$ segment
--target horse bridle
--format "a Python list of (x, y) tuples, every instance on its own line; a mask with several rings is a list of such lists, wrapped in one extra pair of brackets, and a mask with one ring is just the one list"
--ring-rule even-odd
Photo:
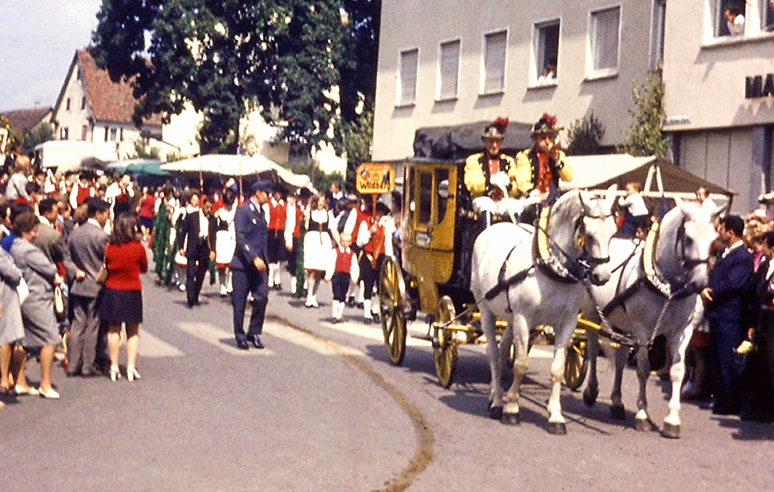
[[(575, 260), (583, 268), (583, 278), (589, 278), (592, 270), (596, 267), (610, 262), (610, 256), (602, 257), (596, 257), (587, 249), (586, 245), (588, 244), (584, 218), (598, 219), (603, 221), (612, 216), (612, 212), (602, 215), (594, 215), (586, 213), (586, 204), (584, 203), (582, 195), (579, 195), (581, 206), (581, 216), (576, 220), (575, 229), (575, 235), (582, 244), (582, 255)], [(569, 260), (573, 259), (565, 253)]]
[[(675, 253), (679, 259), (680, 265), (684, 270), (691, 270), (697, 266), (703, 264), (709, 264), (709, 255), (705, 258), (691, 258), (686, 254), (685, 245), (685, 225), (686, 219), (684, 216), (678, 228), (676, 241), (675, 244)], [(680, 250), (678, 252), (678, 242), (680, 246)]]

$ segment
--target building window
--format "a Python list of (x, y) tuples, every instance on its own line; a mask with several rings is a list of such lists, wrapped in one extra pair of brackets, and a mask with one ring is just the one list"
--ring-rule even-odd
[(618, 67), (619, 45), (620, 7), (616, 7), (591, 13), (591, 28), (590, 32), (591, 50), (591, 69), (594, 74), (603, 76), (616, 74)]
[(105, 131), (104, 140), (106, 142), (108, 142), (109, 136), (109, 128), (107, 127), (105, 127)]
[(86, 141), (87, 139), (88, 129), (86, 125), (85, 125), (83, 126), (82, 127), (82, 132), (81, 139), (82, 141)]
[(69, 111), (70, 109), (71, 104), (71, 100), (72, 99), (68, 98), (66, 100), (66, 110)]
[(716, 4), (717, 10), (716, 12), (715, 35), (719, 37), (744, 34), (745, 22), (745, 0), (718, 0)]
[(69, 138), (69, 129), (66, 127), (62, 127), (60, 130), (60, 139), (63, 140), (68, 140)]
[(484, 52), (483, 69), (482, 94), (501, 93), (504, 89), (506, 53), (507, 47), (507, 30), (494, 33), (486, 34), (484, 41)]
[(650, 57), (649, 68), (651, 71), (662, 67), (664, 51), (665, 12), (666, 6), (666, 0), (654, 0), (652, 18)]
[(440, 44), (439, 60), (439, 76), (438, 99), (443, 100), (456, 98), (458, 93), (459, 64), (460, 58), (460, 51), (461, 43), (459, 39), (453, 41), (445, 42)]
[(81, 109), (84, 110), (86, 107), (86, 98), (84, 97), (82, 97), (81, 105)]
[(117, 129), (115, 128), (111, 128), (110, 131), (110, 141), (112, 141), (112, 142), (117, 140)]
[(121, 127), (120, 132), (119, 140), (122, 142), (124, 141), (124, 136), (123, 127), (122, 129)]
[(760, 0), (762, 5), (761, 22), (762, 20), (761, 30), (769, 33), (774, 32), (774, 1), (768, 0)]
[(398, 92), (399, 97), (397, 103), (400, 106), (413, 105), (416, 99), (417, 73), (418, 69), (418, 57), (419, 53), (418, 48), (400, 52), (399, 69)]
[(557, 75), (557, 68), (560, 28), (560, 23), (558, 20), (536, 25), (534, 30), (535, 36), (533, 41), (535, 66), (534, 68), (535, 78), (539, 83), (549, 83), (555, 79)]

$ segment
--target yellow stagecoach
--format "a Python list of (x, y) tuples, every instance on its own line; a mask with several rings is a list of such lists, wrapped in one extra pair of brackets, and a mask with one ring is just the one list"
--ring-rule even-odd
[[(459, 344), (484, 343), (479, 315), (470, 287), (471, 260), (473, 244), (481, 229), (471, 207), (471, 200), (462, 182), (464, 162), (412, 159), (403, 164), (402, 214), (400, 227), (401, 245), (399, 259), (387, 258), (381, 268), (378, 286), (380, 303), (380, 315), (385, 345), (390, 361), (396, 365), (401, 364), (406, 351), (407, 322), (415, 319), (419, 310), (430, 318), (427, 334), (419, 337), (432, 343), (436, 370), (441, 386), (450, 387), (455, 375)], [(583, 382), (587, 370), (585, 328), (600, 329), (596, 324), (580, 319), (579, 324), (571, 341), (566, 360), (565, 384), (576, 391)], [(553, 330), (549, 327), (536, 327), (530, 335), (530, 343), (553, 344)], [(498, 336), (506, 325), (505, 321), (497, 320)]]

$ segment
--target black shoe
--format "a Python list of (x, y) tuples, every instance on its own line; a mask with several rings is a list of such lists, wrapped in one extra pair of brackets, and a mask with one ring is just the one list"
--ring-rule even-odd
[(354, 308), (356, 305), (355, 297), (349, 297), (346, 302), (347, 307)]
[(248, 341), (251, 342), (256, 349), (263, 349), (264, 347), (258, 335), (248, 335)]
[(247, 341), (245, 340), (237, 340), (236, 343), (237, 343), (237, 347), (242, 350), (249, 350), (249, 346)]

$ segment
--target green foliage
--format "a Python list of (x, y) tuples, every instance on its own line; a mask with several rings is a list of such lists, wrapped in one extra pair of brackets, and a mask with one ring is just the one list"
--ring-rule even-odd
[(635, 121), (624, 133), (626, 140), (617, 150), (636, 156), (647, 156), (654, 155), (662, 158), (668, 150), (668, 144), (661, 131), (662, 125), (665, 118), (665, 113), (663, 109), (663, 99), (665, 91), (660, 69), (649, 73), (643, 87), (633, 87), (633, 98), (638, 111), (629, 110), (630, 114), (634, 117)]
[(263, 0), (257, 3), (238, 0), (103, 0), (91, 50), (99, 66), (107, 68), (114, 80), (131, 80), (136, 98), (141, 98), (135, 109), (135, 121), (160, 112), (167, 121), (172, 114), (180, 114), (188, 101), (205, 117), (198, 136), (202, 152), (236, 152), (239, 140), (239, 121), (254, 109), (258, 109), (267, 121), (273, 121), (272, 108), (278, 108), (279, 119), (287, 123), (281, 138), (309, 149), (330, 138), (328, 134), (338, 106), (330, 96), (332, 87), (338, 83), (343, 29), (338, 3), (321, 0)]
[(133, 153), (128, 156), (128, 158), (160, 159), (160, 151), (159, 147), (151, 146), (147, 149), (141, 140), (134, 141), (133, 149)]
[(350, 187), (354, 190), (355, 170), (360, 164), (371, 160), (371, 153), (373, 133), (373, 110), (369, 109), (364, 111), (357, 119), (351, 122), (345, 122), (342, 126), (343, 147), (348, 159), (347, 165), (346, 182)]
[(592, 155), (601, 153), (601, 143), (605, 134), (605, 127), (597, 117), (591, 112), (580, 119), (576, 120), (570, 126), (568, 130), (568, 137), (569, 143), (566, 150), (568, 155)]

